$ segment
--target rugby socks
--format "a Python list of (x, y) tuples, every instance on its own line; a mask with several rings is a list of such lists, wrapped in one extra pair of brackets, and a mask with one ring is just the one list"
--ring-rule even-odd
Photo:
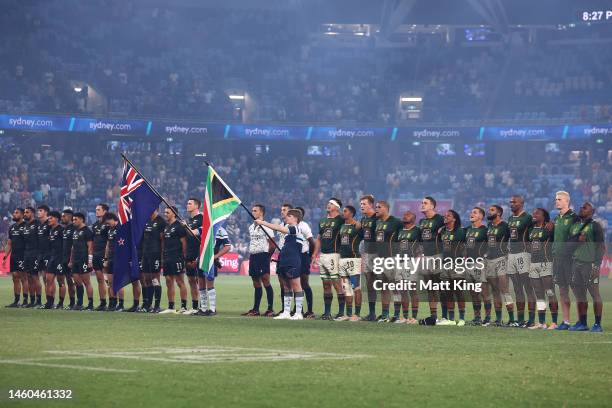
[(295, 292), (295, 313), (297, 314), (302, 314), (304, 295), (304, 291), (299, 291), (301, 292)]
[(346, 307), (346, 315), (350, 317), (351, 317), (353, 313), (353, 309), (352, 304), (347, 304)]
[(69, 307), (72, 308), (75, 304), (75, 297), (73, 296), (71, 296), (69, 301)]
[(546, 311), (544, 310), (539, 310), (538, 313), (538, 320), (540, 324), (544, 324), (545, 323), (545, 319)]
[(20, 299), (20, 293), (15, 293), (14, 296), (14, 303), (19, 303)]
[[(412, 304), (411, 313), (412, 311), (412, 318), (415, 319), (416, 319), (418, 315), (419, 305), (419, 300), (413, 297)], [(418, 295), (414, 295), (415, 297)]]
[(203, 311), (203, 312), (208, 310), (208, 299), (207, 290), (205, 289), (200, 289), (199, 292), (199, 310)]
[(185, 299), (181, 299), (181, 309), (186, 309), (187, 304), (187, 300)]
[(384, 319), (388, 318), (389, 316), (389, 306), (387, 305), (383, 305), (382, 308), (382, 313), (381, 318)]
[(448, 320), (454, 321), (455, 319), (455, 311), (454, 304), (452, 307), (448, 308)]
[(197, 300), (193, 300), (192, 298), (192, 308), (193, 310), (197, 310), (198, 308), (199, 301)]
[(262, 297), (263, 295), (263, 291), (262, 287), (256, 287), (254, 290), (254, 302), (253, 309), (251, 310), (259, 311)]
[(174, 310), (175, 306), (175, 303), (173, 302), (168, 302), (168, 309)]
[(109, 301), (108, 308), (110, 309), (114, 309), (117, 305), (117, 298), (115, 297), (109, 297)]
[(401, 310), (401, 302), (394, 302), (394, 317), (395, 319), (399, 319)]
[[(525, 308), (525, 302), (522, 302), (516, 301), (516, 306), (518, 318), (519, 323), (520, 322), (524, 322), (525, 312), (524, 314)], [(513, 320), (515, 319), (510, 319)]]
[(39, 293), (37, 296), (36, 294), (36, 303), (37, 305), (41, 305), (42, 303), (42, 297)]
[(58, 307), (63, 307), (64, 301), (64, 297), (61, 297), (59, 298)]
[(324, 315), (330, 315), (331, 313), (331, 307), (333, 299), (333, 296), (330, 292), (330, 294), (324, 294), (323, 299), (324, 297)]
[(376, 301), (369, 301), (368, 303), (369, 311), (369, 315), (371, 316), (375, 316), (376, 312), (375, 313), (376, 305)]
[(265, 288), (268, 306), (267, 310), (273, 310), (273, 304), (274, 294), (273, 289), (271, 285), (270, 285), (263, 287)]
[(83, 305), (83, 301), (84, 289), (83, 285), (77, 285), (76, 289), (77, 297), (77, 304), (78, 306), (82, 306)]
[(448, 318), (448, 307), (445, 302), (441, 305), (442, 315), (442, 317), (443, 319)]
[(600, 325), (601, 325), (601, 320), (602, 316), (600, 315), (595, 315), (595, 324)]
[(291, 307), (291, 302), (293, 297), (293, 293), (290, 291), (286, 292), (282, 291), (284, 292), (283, 303), (283, 313), (290, 313)]
[(491, 302), (486, 302), (484, 303), (485, 317), (489, 317), (491, 316), (491, 312), (492, 306)]
[(360, 316), (361, 312), (361, 304), (356, 304), (355, 307), (355, 314), (358, 316)]
[(307, 304), (308, 312), (311, 313), (313, 312), (313, 294), (312, 289), (309, 285), (304, 287), (303, 288)]
[(93, 307), (94, 299), (92, 298), (88, 298), (88, 307), (94, 308)]
[(558, 302), (554, 301), (556, 302), (551, 302), (549, 303), (549, 307), (551, 312), (552, 322), (556, 324), (558, 320)]
[(509, 320), (511, 322), (515, 321), (514, 318), (514, 311), (512, 310), (508, 310)]
[(495, 308), (495, 320), (499, 322), (503, 321), (502, 320), (502, 313), (501, 308)]
[(477, 301), (473, 301), (473, 308), (474, 316), (476, 319), (480, 319), (481, 317), (481, 304), (479, 300)]
[(49, 296), (47, 297), (46, 306), (49, 307), (50, 307), (54, 305), (54, 296)]
[(160, 307), (161, 297), (162, 293), (162, 289), (160, 285), (156, 285), (152, 288), (154, 288), (155, 298), (155, 307), (158, 308)]
[(528, 317), (529, 315), (528, 321), (529, 323), (533, 323), (535, 320), (535, 316), (536, 302), (528, 302)]
[(23, 295), (23, 303), (21, 304), (26, 305), (28, 302), (28, 295), (29, 294), (25, 293)]
[(207, 294), (208, 296), (209, 306), (209, 310), (213, 311), (211, 312), (216, 312), (216, 291), (213, 287), (212, 289), (209, 289)]
[(337, 295), (339, 307), (338, 314), (340, 315), (344, 315), (345, 305), (345, 299), (346, 299), (344, 294), (339, 294)]

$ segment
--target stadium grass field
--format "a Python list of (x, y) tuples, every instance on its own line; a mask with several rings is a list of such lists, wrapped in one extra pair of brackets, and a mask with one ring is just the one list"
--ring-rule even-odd
[[(275, 321), (264, 318), (242, 318), (238, 315), (251, 307), (252, 291), (247, 277), (222, 276), (218, 279), (219, 317), (212, 318), (172, 315), (32, 310), (0, 308), (0, 406), (86, 406), (90, 407), (141, 406), (179, 407), (196, 405), (214, 407), (243, 406), (342, 406), (351, 407), (432, 406), (609, 406), (612, 395), (612, 319), (605, 314), (612, 306), (609, 301), (604, 308), (604, 334), (535, 331), (520, 329), (469, 327), (422, 327), (390, 324), (317, 321)], [(71, 400), (9, 400), (9, 389), (68, 389), (73, 391)], [(12, 302), (11, 280), (3, 277), (0, 281), (0, 306)], [(612, 283), (605, 278), (601, 284), (604, 299), (611, 299)], [(320, 307), (320, 283), (314, 278), (316, 313)]]

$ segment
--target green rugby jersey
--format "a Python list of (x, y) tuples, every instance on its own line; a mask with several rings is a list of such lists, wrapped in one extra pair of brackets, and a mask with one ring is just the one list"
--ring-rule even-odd
[(484, 224), (479, 227), (471, 226), (465, 229), (465, 242), (466, 242), (465, 246), (466, 250), (465, 251), (466, 257), (469, 257), (475, 259), (479, 257), (483, 257), (487, 251), (487, 228)]
[(406, 254), (411, 257), (415, 257), (421, 255), (422, 251), (421, 244), (420, 245), (421, 237), (421, 232), (418, 226), (416, 225), (409, 229), (404, 228), (399, 231), (397, 237), (397, 242), (399, 242), (398, 253), (402, 255)]
[(510, 253), (514, 253), (527, 252), (529, 230), (533, 224), (533, 220), (531, 215), (524, 211), (519, 216), (511, 215), (508, 219), (508, 225), (510, 233), (508, 247)]
[(396, 251), (394, 248), (394, 243), (397, 243), (397, 237), (400, 231), (403, 227), (402, 221), (393, 216), (389, 216), (386, 220), (378, 219), (376, 227), (376, 246), (377, 250), (376, 252), (379, 257), (391, 257)]
[(571, 257), (571, 251), (566, 249), (566, 242), (569, 236), (570, 230), (573, 224), (580, 220), (573, 210), (569, 209), (564, 215), (558, 214), (554, 221), (554, 239), (552, 249), (553, 256), (558, 257)]
[(487, 237), (487, 245), (488, 249), (487, 253), (488, 259), (493, 259), (501, 257), (506, 255), (505, 251), (507, 243), (509, 236), (509, 231), (508, 224), (502, 220), (499, 224), (495, 225), (491, 223), (488, 224)]
[(357, 229), (355, 224), (346, 224), (346, 223), (341, 226), (340, 231), (340, 244), (339, 251), (341, 258), (355, 258), (359, 257), (359, 245), (362, 239), (362, 229)]
[(441, 252), (439, 232), (444, 225), (444, 218), (440, 214), (436, 214), (431, 218), (424, 218), (420, 220), (419, 225), (421, 232), (421, 237), (423, 245), (423, 252), (425, 256), (432, 256)]
[(570, 229), (570, 233), (568, 246), (573, 250), (573, 260), (586, 263), (594, 263), (600, 265), (605, 252), (604, 235), (603, 229), (599, 223), (590, 219), (585, 220), (580, 220), (572, 225)]
[(460, 225), (453, 230), (449, 230), (445, 226), (441, 234), (442, 246), (442, 253), (444, 257), (449, 257), (454, 258), (458, 257), (462, 255), (462, 244), (465, 240), (465, 234), (464, 230)]
[(550, 262), (552, 254), (551, 251), (551, 246), (553, 239), (553, 232), (548, 230), (544, 227), (533, 226), (529, 232), (529, 239), (530, 245), (529, 245), (531, 256), (531, 262), (533, 263)]
[(334, 218), (322, 218), (319, 222), (320, 247), (321, 253), (338, 253), (340, 241), (340, 229), (344, 222), (343, 217), (339, 215)]
[(374, 215), (371, 217), (363, 217), (360, 222), (361, 223), (362, 237), (364, 244), (364, 252), (367, 253), (372, 254), (376, 253), (376, 238), (375, 234), (376, 226), (378, 218)]

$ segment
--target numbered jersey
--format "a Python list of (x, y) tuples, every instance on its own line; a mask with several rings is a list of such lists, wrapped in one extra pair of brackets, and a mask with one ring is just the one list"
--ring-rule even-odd
[(552, 250), (553, 232), (543, 227), (532, 227), (529, 232), (529, 247), (531, 255), (531, 262), (534, 263), (550, 262), (552, 259)]
[(340, 241), (340, 229), (344, 222), (343, 218), (339, 215), (333, 218), (324, 218), (319, 221), (319, 233), (321, 245), (321, 253), (338, 253)]
[(529, 240), (529, 230), (533, 224), (532, 216), (524, 212), (517, 216), (513, 215), (509, 217), (508, 221), (509, 235), (509, 248), (510, 253), (514, 253), (527, 252), (528, 248), (527, 247)]
[(491, 223), (488, 225), (487, 236), (487, 255), (489, 259), (493, 259), (501, 257), (506, 255), (505, 247), (506, 247), (509, 236), (509, 232), (507, 223), (502, 220), (499, 224), (495, 225)]
[(472, 226), (468, 227), (465, 231), (465, 246), (466, 250), (465, 252), (466, 256), (475, 259), (479, 257), (483, 257), (487, 251), (487, 226), (482, 225), (476, 228)]
[(359, 245), (362, 239), (362, 230), (358, 230), (355, 224), (348, 224), (344, 223), (340, 230), (340, 249), (339, 253), (342, 258), (355, 258), (359, 257)]
[(421, 232), (419, 227), (414, 226), (410, 229), (402, 229), (398, 232), (397, 241), (399, 242), (398, 253), (403, 255), (405, 254), (411, 257), (419, 256), (422, 252), (421, 242)]
[(421, 232), (421, 237), (423, 245), (423, 251), (425, 256), (432, 256), (441, 252), (440, 241), (440, 230), (444, 225), (444, 219), (440, 214), (436, 214), (430, 218), (424, 218), (420, 220), (419, 225)]

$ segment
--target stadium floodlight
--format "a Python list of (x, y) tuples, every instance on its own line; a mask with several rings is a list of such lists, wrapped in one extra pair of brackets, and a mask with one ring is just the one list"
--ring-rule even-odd
[(400, 102), (422, 102), (422, 97), (401, 97), (400, 100)]
[(83, 88), (80, 86), (76, 86), (73, 88), (76, 93), (80, 93), (81, 92)]
[(228, 97), (232, 100), (244, 100), (245, 98), (245, 96), (244, 95), (232, 94)]

